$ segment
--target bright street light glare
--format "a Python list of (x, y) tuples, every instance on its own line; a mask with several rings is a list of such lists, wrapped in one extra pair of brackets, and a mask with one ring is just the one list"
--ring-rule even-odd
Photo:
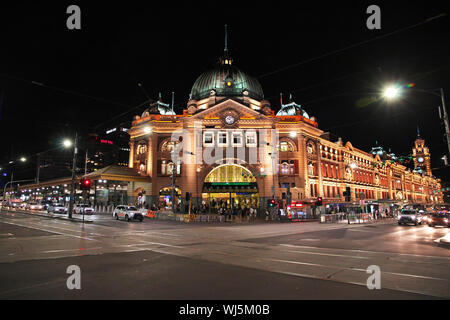
[(64, 147), (68, 148), (72, 146), (72, 141), (68, 140), (64, 140), (63, 143)]
[(24, 157), (23, 157), (21, 158), (20, 159), (21, 162), (25, 162), (28, 160)]
[(391, 100), (398, 98), (400, 95), (400, 90), (398, 87), (394, 86), (388, 86), (390, 87), (386, 87), (383, 92), (383, 95), (386, 99)]

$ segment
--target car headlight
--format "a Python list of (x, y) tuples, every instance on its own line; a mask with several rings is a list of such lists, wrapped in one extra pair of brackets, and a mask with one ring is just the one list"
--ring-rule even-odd
[(447, 223), (448, 223), (448, 219), (444, 219), (444, 222)]
[(403, 217), (399, 215), (397, 218), (399, 220)]

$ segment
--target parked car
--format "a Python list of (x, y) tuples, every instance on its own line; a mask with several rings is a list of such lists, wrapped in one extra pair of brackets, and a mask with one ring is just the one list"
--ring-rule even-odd
[(44, 208), (42, 204), (35, 202), (28, 202), (26, 206), (26, 210), (43, 210), (43, 208)]
[(48, 213), (63, 214), (67, 213), (68, 209), (63, 205), (65, 204), (53, 203), (47, 207), (47, 211)]
[(144, 217), (142, 213), (135, 207), (131, 206), (119, 205), (121, 206), (117, 206), (113, 212), (113, 217), (117, 220), (121, 219), (122, 217), (125, 221), (129, 222), (132, 220), (137, 220), (141, 222), (143, 221)]
[(428, 224), (430, 217), (431, 219), (432, 213), (428, 212), (424, 214), (423, 215), (422, 223)]
[(74, 212), (77, 214), (94, 214), (95, 212), (94, 207), (93, 209), (90, 205), (84, 204), (77, 204), (74, 209)]
[(49, 206), (53, 204), (53, 202), (51, 201), (45, 201), (41, 204), (43, 205), (43, 210), (47, 210)]
[(428, 224), (430, 227), (441, 226), (449, 227), (450, 225), (450, 218), (449, 214), (442, 212), (438, 212), (431, 214), (431, 215), (428, 220)]
[(403, 210), (399, 213), (398, 218), (398, 224), (401, 225), (413, 224), (416, 225), (422, 224), (423, 217), (424, 216), (417, 211), (418, 210), (409, 209), (407, 210)]

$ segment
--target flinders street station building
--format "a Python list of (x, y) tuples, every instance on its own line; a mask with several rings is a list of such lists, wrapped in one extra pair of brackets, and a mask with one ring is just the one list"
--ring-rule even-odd
[(349, 141), (332, 141), (326, 133), (320, 129), (320, 123), (292, 99), (275, 108), (264, 97), (263, 89), (258, 81), (235, 66), (231, 58), (226, 54), (214, 67), (199, 76), (192, 86), (190, 97), (182, 114), (175, 114), (171, 106), (160, 99), (141, 114), (134, 117), (130, 135), (129, 167), (148, 179), (143, 190), (147, 203), (161, 207), (171, 207), (173, 191), (176, 207), (185, 208), (188, 200), (191, 205), (216, 210), (219, 206), (246, 207), (258, 208), (262, 212), (273, 198), (284, 208), (291, 203), (301, 203), (308, 211), (322, 197), (323, 208), (350, 205), (435, 204), (443, 202), (440, 181), (431, 175), (430, 154), (424, 140), (418, 135), (409, 160), (414, 163), (416, 169), (410, 169), (393, 155), (389, 155), (378, 145), (370, 151), (363, 151)]

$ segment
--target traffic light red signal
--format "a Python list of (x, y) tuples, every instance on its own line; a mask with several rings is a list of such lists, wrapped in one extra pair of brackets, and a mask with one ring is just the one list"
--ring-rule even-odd
[(89, 190), (91, 187), (92, 181), (89, 179), (83, 179), (81, 183), (81, 188), (84, 190)]
[(318, 206), (322, 206), (323, 202), (322, 204), (322, 197), (318, 197), (317, 200), (316, 205)]

